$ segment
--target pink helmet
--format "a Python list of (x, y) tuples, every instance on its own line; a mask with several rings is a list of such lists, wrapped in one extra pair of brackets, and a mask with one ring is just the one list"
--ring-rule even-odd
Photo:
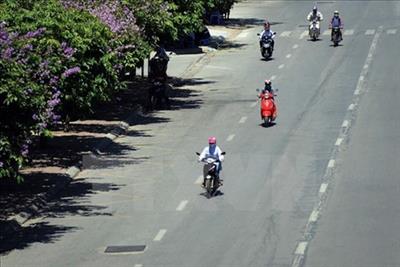
[(271, 85), (271, 80), (268, 79), (264, 81), (265, 85)]
[(209, 137), (208, 140), (209, 144), (216, 144), (216, 137), (212, 136), (213, 137)]

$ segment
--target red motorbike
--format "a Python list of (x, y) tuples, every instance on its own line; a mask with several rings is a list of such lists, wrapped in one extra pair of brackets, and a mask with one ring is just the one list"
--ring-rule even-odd
[[(258, 96), (260, 100), (260, 113), (264, 126), (270, 126), (272, 122), (276, 120), (277, 114), (277, 109), (274, 97), (277, 96), (274, 92), (274, 91), (270, 92), (266, 91), (262, 91)], [(258, 93), (261, 90), (257, 89)]]

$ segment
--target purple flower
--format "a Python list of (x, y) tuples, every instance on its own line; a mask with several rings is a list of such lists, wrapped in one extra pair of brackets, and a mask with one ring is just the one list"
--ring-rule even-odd
[(25, 33), (25, 38), (34, 38), (40, 36), (45, 32), (45, 28), (41, 27), (43, 28), (36, 29), (38, 30), (31, 32), (33, 31), (31, 31), (26, 34)]
[(21, 155), (25, 157), (28, 155), (29, 151), (29, 149), (28, 144), (23, 144), (21, 148)]
[(66, 78), (74, 74), (81, 72), (81, 71), (80, 67), (75, 67), (71, 68), (65, 71), (62, 75), (63, 78)]
[(49, 84), (52, 86), (54, 86), (58, 84), (59, 80), (60, 79), (56, 76), (54, 76), (50, 79)]
[(63, 42), (61, 45), (62, 50), (63, 48), (63, 52), (65, 56), (65, 57), (69, 58), (73, 56), (73, 54), (77, 51), (73, 48), (68, 46), (66, 42)]
[(7, 60), (11, 59), (12, 56), (14, 51), (14, 48), (10, 47), (7, 48), (3, 51), (2, 56), (3, 59), (7, 59)]
[(0, 161), (0, 167), (1, 169), (4, 165), (2, 161)]
[(32, 117), (33, 120), (38, 121), (40, 119), (38, 115), (37, 114), (33, 114)]

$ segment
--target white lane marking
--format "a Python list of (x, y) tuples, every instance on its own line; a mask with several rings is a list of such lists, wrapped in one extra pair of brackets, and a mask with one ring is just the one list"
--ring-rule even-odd
[(325, 30), (322, 35), (330, 35), (331, 34), (331, 30)]
[(398, 29), (389, 29), (385, 32), (387, 32), (387, 34), (396, 34), (397, 30)]
[(247, 119), (247, 117), (245, 116), (241, 118), (239, 122), (240, 123), (245, 123)]
[(254, 102), (251, 104), (251, 107), (255, 107), (257, 105), (258, 101)]
[(366, 63), (363, 67), (363, 69), (368, 69), (369, 65), (367, 64)]
[(135, 264), (134, 267), (143, 267), (143, 265), (141, 264)]
[(280, 37), (289, 37), (291, 33), (291, 31), (283, 31), (280, 35)]
[(325, 193), (328, 187), (328, 183), (324, 183), (322, 184), (321, 184), (319, 192), (321, 194)]
[(328, 166), (326, 167), (330, 168), (333, 168), (335, 165), (335, 160), (331, 159), (330, 161), (329, 159)]
[(214, 69), (225, 70), (233, 70), (230, 68), (221, 66), (207, 65), (205, 66), (208, 68)]
[(348, 108), (348, 110), (352, 111), (353, 109), (354, 111), (355, 105), (356, 104), (350, 104)]
[(348, 29), (350, 30), (345, 30), (344, 33), (344, 35), (353, 35), (354, 34), (354, 30), (352, 29)]
[(201, 175), (196, 179), (195, 184), (201, 184), (203, 181), (203, 175)]
[(360, 95), (360, 91), (361, 90), (357, 89), (354, 91), (354, 95), (357, 95), (355, 96)]
[(249, 31), (244, 31), (240, 33), (236, 38), (237, 39), (243, 39), (247, 37), (249, 33)]
[(278, 69), (279, 68), (280, 69), (284, 68), (284, 66), (286, 65), (283, 64), (279, 65)]
[(308, 31), (303, 31), (300, 36), (299, 39), (303, 39), (304, 37), (308, 35)]
[(163, 229), (159, 230), (159, 231), (153, 240), (154, 241), (161, 241), (167, 231), (166, 229)]
[(296, 49), (300, 46), (298, 44), (294, 44), (292, 48), (295, 49)]
[(271, 80), (275, 80), (277, 76), (276, 75), (272, 75), (271, 78)]
[(289, 54), (288, 54), (287, 53), (286, 58), (289, 58), (293, 55)]
[(309, 218), (309, 222), (312, 222), (313, 223), (317, 221), (319, 216), (319, 211), (313, 210), (313, 211), (310, 216)]
[(297, 255), (304, 255), (308, 244), (308, 242), (300, 242), (297, 247), (295, 253)]
[(350, 123), (348, 120), (344, 120), (342, 124), (342, 128), (348, 128), (348, 127)]
[(233, 140), (235, 136), (235, 134), (231, 134), (231, 136), (230, 134), (226, 140), (227, 141), (229, 142)]
[(360, 81), (364, 81), (365, 78), (362, 74), (359, 78)]
[(367, 31), (366, 29), (365, 35), (374, 35), (375, 34), (375, 30), (373, 29), (368, 29)]
[(188, 200), (185, 200), (181, 201), (181, 202), (176, 209), (176, 211), (181, 211), (185, 208), (188, 203)]
[(343, 141), (343, 138), (338, 138), (336, 141), (335, 146), (340, 146)]

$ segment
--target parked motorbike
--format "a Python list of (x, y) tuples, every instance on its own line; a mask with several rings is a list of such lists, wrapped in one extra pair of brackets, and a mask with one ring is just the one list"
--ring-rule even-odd
[(339, 27), (335, 27), (334, 26), (333, 31), (332, 41), (335, 47), (338, 46), (338, 45), (342, 39), (341, 31)]
[[(221, 185), (217, 173), (217, 164), (218, 160), (214, 158), (210, 157), (203, 159), (204, 166), (203, 167), (203, 175), (205, 183), (204, 186), (205, 189), (207, 194), (207, 198), (209, 198), (215, 195)], [(200, 156), (200, 153), (196, 152), (196, 155)], [(222, 156), (223, 155), (227, 154), (224, 152), (222, 152)]]
[[(260, 42), (260, 51), (263, 58), (268, 59), (272, 56), (273, 50), (273, 45), (272, 47), (273, 40), (271, 36), (265, 36), (265, 35), (261, 37)], [(276, 32), (273, 33), (276, 34)], [(257, 35), (260, 36), (260, 34)]]
[(168, 109), (170, 105), (168, 93), (167, 86), (166, 82), (162, 79), (157, 79), (153, 81), (153, 86), (149, 87), (148, 102), (149, 109), (151, 109), (160, 108), (164, 102)]
[[(270, 92), (266, 91), (267, 92), (262, 92), (259, 94), (260, 104), (260, 113), (263, 124), (266, 127), (270, 126), (272, 122), (274, 122), (277, 116), (277, 109), (274, 98), (276, 96), (278, 96), (274, 93), (279, 90), (277, 89), (273, 90), (275, 91)], [(255, 91), (260, 92), (259, 88)]]
[(309, 35), (312, 40), (315, 41), (319, 38), (320, 33), (319, 22), (317, 20), (313, 20), (309, 26)]

